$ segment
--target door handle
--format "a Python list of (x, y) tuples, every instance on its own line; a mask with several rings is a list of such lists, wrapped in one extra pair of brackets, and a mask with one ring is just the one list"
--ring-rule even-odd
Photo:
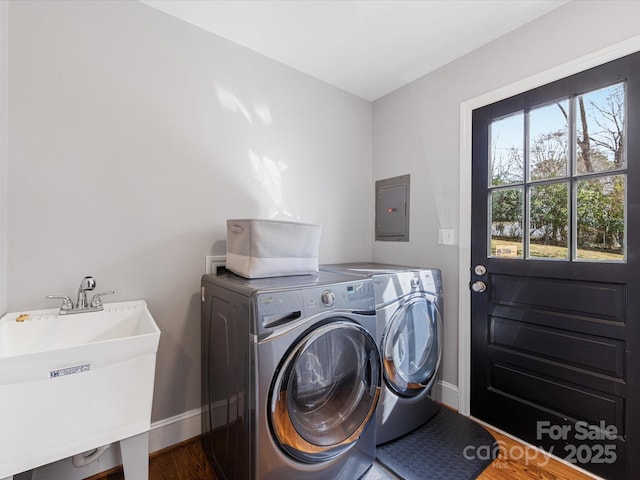
[(487, 287), (485, 283), (481, 281), (477, 281), (472, 284), (471, 285), (471, 290), (476, 293), (481, 293), (485, 291)]

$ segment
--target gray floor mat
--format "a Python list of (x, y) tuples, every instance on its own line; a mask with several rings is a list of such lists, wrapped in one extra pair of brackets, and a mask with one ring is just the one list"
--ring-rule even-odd
[(481, 426), (465, 417), (446, 408), (442, 408), (431, 420), (421, 427), (405, 436), (377, 447), (377, 461), (403, 480), (468, 480), (476, 478), (492, 461), (491, 454), (497, 452), (496, 441), (490, 433)]

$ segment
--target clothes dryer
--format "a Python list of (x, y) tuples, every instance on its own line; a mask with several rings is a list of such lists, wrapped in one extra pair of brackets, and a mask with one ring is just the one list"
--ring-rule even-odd
[(203, 446), (219, 480), (314, 480), (337, 479), (352, 480), (361, 477), (372, 464), (375, 457), (375, 411), (381, 390), (380, 357), (376, 342), (376, 320), (373, 282), (369, 279), (328, 272), (319, 274), (249, 280), (230, 274), (202, 277), (202, 356), (204, 419)]
[(439, 409), (439, 405), (431, 400), (431, 390), (436, 381), (442, 354), (442, 317), (443, 305), (441, 272), (437, 269), (432, 269), (371, 263), (349, 263), (345, 264), (321, 265), (320, 270), (344, 273), (372, 279), (374, 283), (376, 303), (378, 342), (383, 364), (383, 388), (376, 416), (378, 445), (393, 440), (410, 432), (427, 422)]

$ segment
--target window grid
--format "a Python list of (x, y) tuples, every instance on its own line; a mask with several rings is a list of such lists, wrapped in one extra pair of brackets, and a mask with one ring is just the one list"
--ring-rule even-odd
[[(499, 192), (518, 191), (522, 192), (521, 229), (521, 241), (522, 255), (517, 255), (517, 258), (531, 260), (578, 261), (594, 261), (578, 256), (578, 187), (581, 182), (601, 179), (619, 177), (624, 183), (623, 201), (624, 237), (622, 244), (622, 259), (613, 262), (626, 262), (626, 228), (627, 212), (626, 189), (627, 161), (622, 162), (624, 166), (600, 171), (583, 173), (578, 172), (578, 136), (576, 108), (580, 95), (587, 95), (590, 91), (579, 95), (578, 94), (545, 104), (550, 105), (568, 100), (568, 108), (566, 113), (568, 149), (564, 175), (551, 178), (532, 179), (531, 162), (530, 114), (532, 109), (528, 108), (494, 120), (494, 122), (518, 115), (523, 116), (522, 181), (515, 181), (511, 178), (504, 184), (494, 185), (494, 160), (490, 150), (489, 154), (491, 175), (489, 179), (488, 192), (488, 257), (497, 258), (501, 256), (492, 254), (493, 225), (493, 195)], [(531, 203), (531, 190), (540, 186), (567, 184), (567, 255), (563, 258), (553, 258), (531, 255)], [(623, 120), (626, 120), (626, 97)], [(491, 140), (493, 132), (490, 125), (489, 134)], [(489, 149), (495, 147), (490, 140)], [(534, 107), (534, 109), (541, 108), (543, 104)], [(622, 139), (626, 142), (626, 136)], [(595, 260), (601, 262), (606, 260)]]

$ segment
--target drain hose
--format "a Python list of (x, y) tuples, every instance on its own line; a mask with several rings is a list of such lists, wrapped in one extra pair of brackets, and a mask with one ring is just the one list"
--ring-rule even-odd
[(78, 468), (83, 467), (97, 460), (112, 444), (108, 444), (86, 452), (75, 455), (72, 458), (72, 462), (73, 466)]

